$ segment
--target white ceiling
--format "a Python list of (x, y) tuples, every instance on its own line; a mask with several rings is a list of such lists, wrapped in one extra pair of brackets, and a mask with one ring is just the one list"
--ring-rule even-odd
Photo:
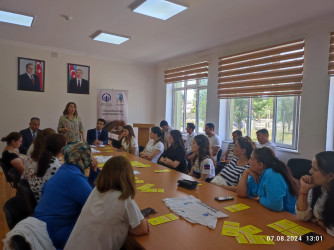
[[(153, 64), (178, 56), (208, 49), (262, 32), (270, 30), (305, 20), (334, 13), (334, 0), (182, 0), (191, 8), (165, 21), (130, 12), (129, 6), (137, 0), (6, 0), (0, 0), (0, 9), (36, 16), (32, 28), (8, 24), (0, 23), (0, 39), (44, 46), (65, 50), (70, 50), (97, 56), (136, 63)], [(132, 37), (130, 40), (121, 45), (114, 45), (94, 41), (89, 37), (98, 30), (100, 30)], [(66, 14), (74, 18), (68, 22), (60, 15)]]

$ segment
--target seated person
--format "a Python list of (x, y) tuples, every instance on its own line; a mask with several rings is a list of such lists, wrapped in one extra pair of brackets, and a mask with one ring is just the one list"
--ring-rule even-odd
[(221, 160), (222, 162), (226, 162), (227, 163), (231, 161), (234, 157), (233, 150), (236, 142), (239, 137), (242, 137), (242, 132), (240, 130), (236, 130), (232, 132), (232, 138), (233, 142), (230, 142), (227, 147), (227, 149)]
[(212, 183), (223, 187), (224, 188), (232, 191), (236, 191), (236, 187), (242, 174), (249, 166), (249, 160), (252, 153), (255, 148), (254, 142), (248, 137), (239, 137), (236, 141), (234, 148), (234, 154), (235, 156), (222, 170), (211, 182)]
[[(38, 161), (36, 173), (27, 167), (23, 174), (22, 178), (26, 179), (29, 183), (31, 189), (38, 203), (39, 199), (40, 201), (41, 191), (45, 183), (57, 172), (59, 168), (63, 163), (59, 159), (62, 155), (62, 150), (66, 145), (66, 137), (61, 134), (53, 134), (47, 138), (44, 151), (41, 154)], [(43, 133), (42, 131), (39, 135)]]
[(131, 154), (138, 156), (139, 154), (139, 149), (137, 140), (135, 137), (134, 132), (132, 126), (128, 125), (126, 125), (123, 127), (123, 131), (120, 137), (122, 148), (122, 150)]
[(158, 127), (156, 126), (151, 128), (150, 137), (150, 139), (145, 148), (139, 155), (139, 156), (143, 158), (151, 161), (155, 163), (157, 163), (158, 160), (160, 156), (164, 151), (164, 143), (163, 145), (164, 139), (164, 134), (162, 130)]
[(33, 139), (36, 137), (37, 133), (41, 131), (39, 128), (40, 124), (40, 119), (36, 117), (32, 117), (29, 124), (29, 128), (22, 130), (20, 132), (22, 136), (22, 143), (19, 149), (19, 152), (22, 154), (27, 154), (27, 152), (32, 143)]
[(327, 233), (334, 237), (334, 216), (333, 218), (334, 204), (333, 200), (334, 192), (334, 152), (332, 151), (319, 152), (313, 159), (310, 172), (311, 176), (307, 175), (300, 178), (300, 186), (301, 184), (298, 200), (296, 206), (296, 213), (298, 218), (307, 221), (311, 221), (326, 229)]
[(7, 167), (8, 167), (7, 171), (11, 168), (15, 168), (21, 176), (25, 168), (24, 163), (25, 160), (26, 162), (26, 158), (25, 156), (20, 154), (18, 150), (22, 142), (22, 136), (20, 133), (16, 132), (11, 132), (10, 134), (5, 137), (4, 137), (0, 140), (7, 143), (7, 145), (3, 150), (2, 154), (2, 158), (6, 166)]
[(162, 154), (158, 161), (158, 163), (162, 165), (176, 170), (180, 172), (185, 173), (186, 171), (185, 166), (186, 168), (185, 159), (186, 154), (185, 150), (181, 132), (178, 130), (172, 130), (170, 133), (170, 145), (168, 149)]
[(174, 129), (170, 126), (169, 126), (168, 122), (166, 120), (162, 120), (160, 123), (160, 127), (164, 133), (164, 142), (162, 143), (164, 143), (166, 150), (170, 145), (170, 132)]
[(195, 127), (194, 123), (187, 123), (186, 132), (187, 130), (187, 138), (185, 143), (185, 147), (187, 155), (192, 153), (192, 151), (191, 146), (195, 136), (196, 136)]
[(206, 134), (210, 144), (212, 157), (213, 157), (214, 161), (217, 161), (217, 156), (218, 152), (221, 147), (221, 141), (219, 137), (214, 133), (214, 129), (215, 127), (213, 123), (207, 123), (205, 126), (205, 134)]
[(135, 235), (143, 235), (149, 233), (149, 226), (147, 221), (143, 216), (134, 199), (136, 188), (132, 167), (128, 159), (123, 156), (115, 156), (106, 162), (97, 180), (96, 186), (91, 193), (86, 202), (83, 208), (72, 232), (66, 244), (65, 249), (121, 249), (129, 232)]
[[(86, 169), (91, 165), (91, 149), (87, 142), (80, 141), (66, 146), (63, 151), (65, 164), (61, 166), (55, 175), (46, 182), (42, 191), (41, 199), (35, 209), (34, 217), (46, 223), (49, 235), (55, 247), (60, 249), (64, 248), (68, 238), (85, 203), (92, 190), (91, 186), (88, 182), (84, 174)], [(96, 172), (96, 165), (91, 166), (90, 172)]]
[(29, 148), (28, 150), (27, 157), (27, 161), (26, 165), (27, 167), (25, 171), (29, 171), (32, 170), (32, 173), (35, 173), (37, 168), (37, 163), (39, 159), (40, 155), (41, 155), (45, 148), (46, 139), (50, 136), (57, 133), (56, 132), (56, 131), (51, 128), (46, 128), (39, 132), (36, 136), (33, 142)]
[(192, 167), (190, 171), (189, 175), (201, 180), (212, 179), (215, 175), (215, 168), (211, 154), (209, 141), (207, 137), (203, 135), (196, 135), (193, 141), (192, 148), (192, 150), (195, 155), (192, 159)]
[(97, 121), (95, 129), (91, 129), (87, 131), (87, 142), (91, 145), (96, 145), (94, 146), (101, 145), (107, 145), (108, 143), (108, 131), (107, 131), (103, 129), (105, 125), (105, 120), (101, 118), (100, 117)]
[(258, 142), (256, 145), (257, 145), (257, 148), (265, 147), (269, 147), (276, 155), (276, 145), (269, 141), (269, 133), (267, 129), (261, 129), (257, 131), (256, 134)]
[(269, 209), (275, 211), (281, 211), (283, 210), (295, 214), (296, 197), (298, 197), (299, 186), (298, 181), (294, 179), (289, 168), (281, 161), (276, 158), (274, 153), (269, 147), (262, 147), (254, 150), (251, 156), (250, 163), (250, 168), (244, 171), (237, 187), (237, 195), (240, 197), (250, 197), (259, 201), (260, 204)]

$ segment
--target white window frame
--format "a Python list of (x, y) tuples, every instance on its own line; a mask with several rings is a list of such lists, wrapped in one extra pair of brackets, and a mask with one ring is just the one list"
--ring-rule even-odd
[[(299, 128), (300, 108), (301, 98), (302, 97), (298, 96), (295, 98), (295, 102), (294, 117), (293, 126), (292, 145), (279, 143), (276, 142), (276, 128), (277, 106), (277, 97), (272, 97), (274, 98), (273, 109), (273, 117), (272, 138), (272, 142), (275, 143), (278, 148), (298, 151)], [(231, 109), (231, 100), (229, 100), (227, 105), (226, 106), (227, 110), (226, 129), (226, 133), (225, 138), (232, 140), (230, 132), (230, 121), (231, 113), (230, 115)], [(249, 136), (249, 138), (251, 134), (252, 110), (252, 98), (247, 98), (248, 100), (248, 108), (247, 131), (247, 136)]]
[[(178, 91), (183, 90), (184, 92), (183, 122), (183, 131), (180, 132), (187, 132), (185, 131), (186, 125), (186, 109), (187, 91), (188, 89), (192, 89), (196, 90), (197, 95), (196, 104), (196, 117), (195, 132), (198, 133), (199, 124), (199, 94), (200, 90), (208, 89), (208, 83), (207, 81), (207, 85), (200, 85), (200, 81), (204, 79), (209, 80), (206, 78), (202, 78), (200, 79), (195, 79), (196, 83), (197, 84), (194, 84), (188, 85), (188, 81), (195, 81), (193, 80), (187, 80), (181, 81), (179, 82), (183, 82), (183, 87), (175, 87), (176, 83), (172, 83), (172, 117), (171, 122), (172, 120), (172, 125), (175, 129), (174, 123), (175, 99), (175, 92)], [(204, 124), (207, 123), (205, 119)]]

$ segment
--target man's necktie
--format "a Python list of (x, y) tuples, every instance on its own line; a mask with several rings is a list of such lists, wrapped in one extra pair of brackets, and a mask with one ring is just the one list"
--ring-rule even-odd
[(31, 79), (33, 84), (34, 84), (34, 79), (33, 75), (31, 75)]
[(33, 134), (33, 139), (34, 139), (36, 135), (36, 131), (33, 131), (32, 136)]
[(101, 132), (99, 130), (97, 133), (97, 139), (100, 140), (100, 136)]
[(82, 81), (78, 80), (78, 87), (81, 87), (81, 82)]

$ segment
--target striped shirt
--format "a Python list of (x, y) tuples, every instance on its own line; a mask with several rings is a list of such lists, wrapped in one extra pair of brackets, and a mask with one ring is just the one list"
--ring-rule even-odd
[(223, 178), (225, 179), (228, 186), (237, 186), (240, 178), (242, 174), (246, 168), (249, 168), (249, 164), (244, 165), (242, 166), (238, 166), (237, 164), (238, 158), (236, 157), (234, 157), (222, 170), (220, 174), (222, 177)]

